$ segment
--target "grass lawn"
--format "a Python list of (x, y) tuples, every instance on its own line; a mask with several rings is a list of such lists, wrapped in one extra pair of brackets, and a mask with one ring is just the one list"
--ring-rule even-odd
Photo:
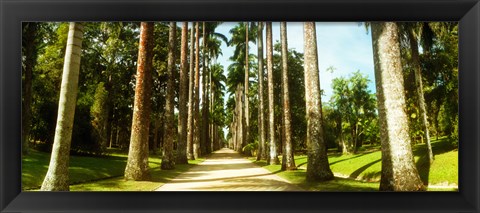
[[(187, 170), (195, 164), (201, 163), (204, 159), (198, 159), (193, 161), (189, 161), (189, 165), (176, 165), (176, 170), (160, 170), (161, 159), (157, 156), (153, 156), (149, 157), (149, 164), (151, 175), (151, 181), (125, 181), (123, 178), (124, 170), (126, 165), (127, 155), (120, 153), (116, 153), (103, 157), (70, 156), (70, 165), (69, 169), (70, 175), (70, 191), (135, 191), (154, 190), (178, 174)], [(47, 172), (50, 158), (50, 153), (45, 153), (32, 150), (31, 153), (22, 159), (22, 190), (32, 190), (39, 189)]]
[[(305, 174), (307, 161), (307, 157), (304, 155), (295, 156), (295, 160), (296, 164), (299, 169), (295, 171), (280, 171), (280, 165), (266, 165), (266, 161), (261, 161), (255, 162), (259, 165), (299, 186), (309, 190), (334, 191), (377, 191), (379, 187), (379, 183), (381, 172), (381, 153), (379, 148), (352, 155), (344, 155), (333, 153), (329, 154), (330, 167), (336, 176), (334, 180), (320, 183), (309, 183), (305, 181)], [(416, 145), (413, 149), (416, 163), (420, 176), (424, 184), (429, 185), (429, 191), (449, 191), (456, 190), (454, 187), (458, 186), (458, 151), (449, 144), (447, 137), (441, 139), (432, 141), (432, 147), (435, 158), (434, 164), (429, 165), (426, 148), (425, 144)]]

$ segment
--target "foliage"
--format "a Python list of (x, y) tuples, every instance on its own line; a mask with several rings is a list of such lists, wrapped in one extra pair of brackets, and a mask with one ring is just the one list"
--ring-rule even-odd
[[(335, 140), (335, 144), (345, 153), (349, 153), (356, 152), (365, 142), (374, 143), (378, 141), (378, 127), (377, 123), (378, 117), (376, 111), (376, 100), (375, 95), (368, 90), (369, 79), (358, 71), (352, 74), (348, 79), (341, 77), (333, 79), (332, 84), (333, 90), (333, 94), (330, 101), (330, 109), (327, 108), (325, 117), (329, 119), (325, 119), (327, 130), (332, 132), (326, 133), (329, 140)], [(332, 138), (332, 134), (338, 136), (337, 138)], [(326, 142), (332, 145), (332, 141)]]

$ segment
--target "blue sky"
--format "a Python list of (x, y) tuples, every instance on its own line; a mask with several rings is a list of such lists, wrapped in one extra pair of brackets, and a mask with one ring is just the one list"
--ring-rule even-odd
[[(370, 79), (369, 90), (375, 93), (373, 56), (371, 38), (371, 34), (366, 29), (362, 23), (355, 22), (345, 23), (347, 22), (337, 23), (316, 22), (317, 42), (320, 76), (320, 87), (325, 91), (325, 95), (321, 98), (323, 102), (328, 102), (332, 93), (331, 83), (334, 78), (342, 76), (347, 78), (352, 73), (359, 70)], [(289, 49), (294, 49), (299, 52), (303, 52), (303, 23), (299, 22), (287, 22), (288, 42)], [(226, 69), (232, 62), (227, 59), (233, 54), (234, 47), (228, 47), (222, 43), (222, 49), (223, 55), (220, 56), (217, 61), (222, 64)], [(229, 38), (231, 37), (229, 30), (237, 24), (236, 22), (226, 22), (217, 27), (216, 31), (225, 35)], [(280, 40), (280, 31), (278, 22), (274, 22), (272, 26), (273, 36), (273, 42), (275, 43)], [(251, 54), (257, 54), (256, 44), (250, 43), (249, 50)], [(325, 71), (331, 66), (336, 69), (333, 73)], [(265, 29), (264, 31), (264, 43), (265, 41)]]

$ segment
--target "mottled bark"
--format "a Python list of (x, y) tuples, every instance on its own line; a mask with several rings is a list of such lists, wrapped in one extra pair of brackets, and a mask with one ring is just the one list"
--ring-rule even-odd
[(258, 109), (259, 113), (259, 149), (257, 155), (257, 160), (267, 159), (266, 139), (265, 122), (265, 115), (264, 111), (265, 107), (264, 87), (264, 72), (263, 65), (264, 67), (263, 60), (263, 22), (258, 22), (257, 37), (257, 45), (258, 51), (257, 49), (258, 69), (258, 86), (259, 104)]
[(320, 87), (318, 63), (318, 58), (315, 23), (313, 22), (304, 22), (304, 65), (306, 109), (307, 125), (307, 164), (306, 179), (309, 181), (319, 180), (321, 181), (333, 179), (333, 174), (329, 166), (324, 136)]
[(244, 99), (243, 92), (243, 86), (239, 83), (236, 90), (235, 94), (236, 98), (235, 102), (236, 104), (236, 114), (235, 112), (236, 119), (235, 117), (236, 125), (236, 130), (235, 151), (240, 152), (241, 152), (243, 147), (244, 141), (244, 130), (245, 132), (244, 125), (244, 108), (243, 97)]
[(191, 160), (195, 160), (193, 153), (194, 129), (194, 107), (195, 103), (194, 98), (194, 59), (194, 43), (195, 45), (194, 37), (195, 39), (194, 32), (194, 22), (192, 22), (192, 25), (190, 33), (190, 53), (189, 76), (188, 99), (188, 115), (187, 124), (188, 128), (187, 141), (187, 158)]
[(203, 22), (202, 33), (203, 38), (202, 39), (202, 94), (202, 117), (201, 136), (201, 140), (200, 144), (201, 149), (201, 153), (206, 154), (210, 153), (209, 152), (208, 143), (207, 144), (208, 138), (208, 110), (207, 112), (208, 107), (207, 84), (207, 78), (206, 53), (207, 45), (206, 47), (207, 34), (206, 36), (205, 22)]
[(69, 157), (71, 142), (73, 124), (75, 112), (76, 101), (78, 88), (78, 82), (82, 48), (83, 32), (83, 24), (71, 22), (69, 28), (63, 71), (58, 110), (57, 121), (53, 146), (49, 165), (47, 173), (41, 187), (41, 191), (69, 191), (69, 174), (68, 170), (69, 164)]
[(403, 82), (403, 76), (400, 55), (400, 48), (398, 38), (398, 28), (396, 23), (390, 22), (380, 22), (371, 24), (375, 72), (376, 85), (378, 105), (382, 158), (382, 170), (380, 186), (380, 191), (421, 191), (426, 189), (422, 182), (415, 166), (411, 146), (411, 140), (409, 136), (409, 129), (405, 106), (405, 98)]
[(277, 154), (277, 150), (275, 138), (275, 132), (274, 109), (274, 97), (273, 68), (273, 53), (272, 30), (272, 22), (266, 22), (266, 31), (267, 65), (268, 79), (267, 77), (268, 85), (268, 101), (269, 101), (268, 105), (269, 121), (269, 131), (270, 139), (269, 137), (270, 149), (269, 164), (279, 164), (279, 160)]
[[(287, 33), (287, 29), (286, 22), (281, 22), (280, 29), (281, 44), (282, 46), (281, 50), (282, 62), (282, 84), (283, 116), (283, 136), (282, 140), (285, 145), (282, 151), (283, 155), (282, 163), (282, 169), (287, 170), (295, 170), (296, 168), (294, 157), (293, 147), (291, 137), (291, 117), (289, 97), (288, 74), (288, 54)], [(284, 160), (285, 164), (283, 164)]]
[(199, 63), (199, 24), (200, 23), (196, 22), (195, 30), (196, 32), (195, 53), (195, 71), (194, 102), (194, 128), (195, 128), (193, 137), (193, 154), (195, 159), (196, 159), (201, 155), (200, 148), (200, 136), (201, 128), (199, 109), (199, 100), (200, 96), (199, 91), (200, 78)]
[(148, 145), (151, 107), (152, 81), (153, 40), (154, 23), (149, 22), (141, 22), (140, 37), (137, 68), (134, 105), (132, 123), (131, 134), (128, 158), (125, 173), (125, 179), (138, 181), (142, 180), (146, 180), (150, 178), (148, 163)]
[(22, 154), (27, 155), (29, 152), (29, 139), (31, 127), (31, 121), (32, 117), (31, 113), (32, 93), (32, 83), (33, 69), (36, 63), (37, 56), (37, 50), (38, 40), (37, 36), (38, 28), (39, 23), (29, 22), (30, 23), (25, 23), (25, 27), (22, 46), (24, 47), (24, 53), (25, 59), (24, 66), (22, 66), (24, 75), (22, 91)]
[(245, 24), (246, 33), (245, 50), (245, 69), (244, 90), (245, 88), (244, 97), (244, 108), (245, 116), (244, 114), (245, 120), (245, 128), (244, 137), (245, 137), (243, 146), (246, 146), (249, 142), (250, 129), (249, 114), (250, 116), (249, 109), (249, 96), (248, 98), (249, 92), (249, 39), (248, 35), (249, 31), (249, 24), (247, 21)]
[(174, 153), (173, 152), (174, 137), (176, 137), (174, 124), (175, 124), (174, 110), (175, 82), (175, 53), (176, 27), (176, 22), (170, 22), (169, 31), (169, 36), (167, 66), (167, 76), (168, 74), (166, 99), (165, 112), (166, 128), (165, 135), (165, 140), (163, 145), (163, 149), (161, 165), (161, 169), (166, 170), (174, 169), (175, 165)]
[(179, 104), (178, 131), (178, 142), (176, 164), (188, 164), (187, 153), (187, 108), (188, 84), (187, 56), (188, 46), (188, 22), (183, 22), (182, 25), (181, 39), (180, 72), (180, 81)]
[(422, 70), (419, 57), (418, 47), (418, 43), (413, 33), (411, 28), (407, 33), (408, 33), (411, 49), (411, 54), (413, 65), (415, 76), (416, 89), (417, 95), (418, 105), (419, 105), (422, 122), (422, 126), (423, 128), (427, 146), (427, 151), (429, 159), (430, 164), (432, 164), (434, 160), (434, 157), (431, 145), (429, 129), (428, 117), (426, 111), (426, 106), (424, 96), (422, 77)]

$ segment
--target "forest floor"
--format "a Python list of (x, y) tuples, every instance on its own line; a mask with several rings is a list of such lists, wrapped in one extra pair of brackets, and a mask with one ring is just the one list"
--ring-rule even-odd
[(293, 184), (271, 172), (255, 164), (246, 158), (231, 149), (223, 148), (210, 155), (205, 161), (176, 177), (171, 181), (158, 188), (156, 191), (302, 191), (303, 189)]

